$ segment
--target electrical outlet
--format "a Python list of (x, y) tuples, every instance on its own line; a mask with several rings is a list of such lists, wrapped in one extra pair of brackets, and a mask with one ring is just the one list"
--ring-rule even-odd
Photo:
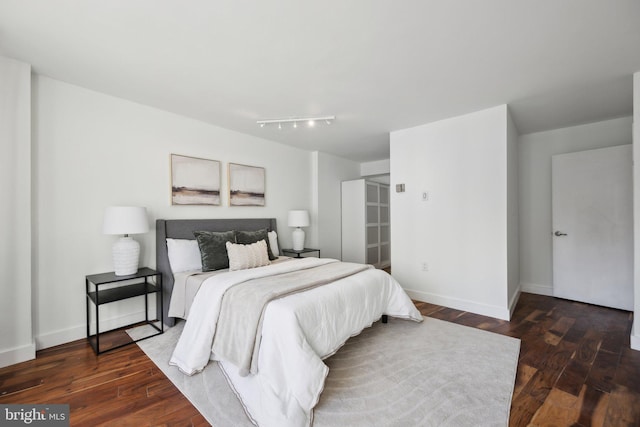
[(423, 262), (422, 265), (422, 271), (429, 271), (429, 266), (427, 262)]

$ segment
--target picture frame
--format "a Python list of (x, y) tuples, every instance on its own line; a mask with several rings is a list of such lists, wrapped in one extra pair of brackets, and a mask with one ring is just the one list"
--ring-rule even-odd
[(182, 155), (176, 154), (171, 154), (170, 158), (171, 174), (171, 205), (198, 205), (221, 206), (221, 165), (220, 161)]
[(233, 163), (228, 163), (228, 170), (229, 196), (229, 206), (265, 206), (265, 169), (261, 167), (245, 165)]

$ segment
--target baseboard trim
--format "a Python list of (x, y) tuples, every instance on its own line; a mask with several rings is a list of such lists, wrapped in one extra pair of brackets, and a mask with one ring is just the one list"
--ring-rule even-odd
[(8, 366), (26, 361), (35, 359), (36, 349), (35, 341), (27, 345), (14, 348), (6, 350), (0, 352), (0, 368)]
[(36, 342), (36, 349), (40, 350), (74, 341), (79, 339), (86, 338), (86, 326), (83, 325), (52, 332), (40, 335), (35, 338)]
[(640, 351), (640, 335), (636, 335), (634, 331), (635, 328), (632, 327), (632, 329), (630, 337), (630, 345), (631, 349)]
[(499, 319), (504, 320), (510, 320), (510, 311), (508, 307), (501, 307), (488, 305), (472, 301), (449, 297), (416, 290), (405, 289), (406, 293), (414, 300), (423, 301), (456, 309)]
[(522, 292), (534, 293), (535, 294), (550, 296), (554, 296), (553, 293), (553, 287), (550, 285), (544, 285), (532, 283), (521, 283), (520, 286)]
[(521, 287), (519, 286), (518, 288), (511, 299), (509, 303), (509, 319), (510, 321), (512, 315), (519, 300), (521, 293)]
[[(39, 350), (67, 343), (73, 341), (86, 338), (86, 324), (82, 324), (71, 328), (56, 331), (40, 335), (36, 337), (36, 349)], [(138, 312), (115, 318), (100, 320), (100, 330), (105, 331), (119, 328), (123, 326), (143, 321), (145, 320), (145, 315), (143, 310)], [(92, 322), (91, 327), (92, 334), (95, 330), (95, 322)]]

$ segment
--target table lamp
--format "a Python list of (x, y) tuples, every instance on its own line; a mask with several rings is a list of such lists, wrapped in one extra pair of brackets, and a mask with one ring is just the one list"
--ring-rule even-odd
[(135, 274), (138, 268), (140, 249), (140, 244), (128, 235), (133, 234), (147, 233), (149, 229), (146, 208), (142, 207), (133, 207), (114, 206), (106, 208), (105, 212), (103, 227), (103, 233), (111, 235), (124, 235), (114, 243), (112, 249), (115, 275), (120, 276)]
[(300, 250), (304, 249), (305, 231), (300, 227), (305, 227), (309, 226), (309, 214), (307, 210), (293, 210), (289, 211), (288, 218), (288, 226), (292, 227), (296, 227), (292, 234), (293, 242), (293, 250)]

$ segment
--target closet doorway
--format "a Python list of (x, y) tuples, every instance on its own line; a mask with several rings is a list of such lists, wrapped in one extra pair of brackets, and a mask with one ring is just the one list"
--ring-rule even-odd
[(342, 198), (342, 261), (371, 264), (377, 268), (390, 269), (391, 250), (390, 239), (390, 190), (387, 176), (375, 179), (368, 178), (342, 182), (341, 194)]

